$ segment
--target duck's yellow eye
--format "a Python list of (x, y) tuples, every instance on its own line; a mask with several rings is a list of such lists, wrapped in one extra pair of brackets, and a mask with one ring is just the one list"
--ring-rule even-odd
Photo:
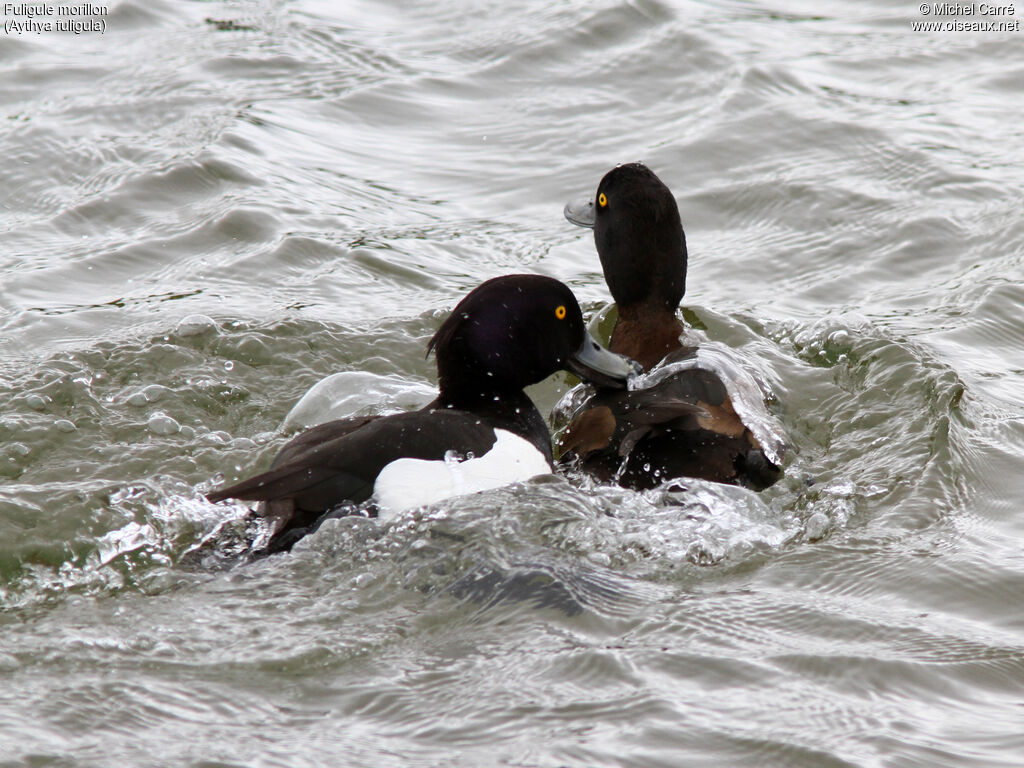
[(603, 208), (606, 207), (608, 201), (606, 195), (602, 192), (598, 197), (598, 202), (599, 206)]
[(567, 312), (565, 305), (559, 305), (555, 310), (555, 316), (559, 319), (565, 319)]

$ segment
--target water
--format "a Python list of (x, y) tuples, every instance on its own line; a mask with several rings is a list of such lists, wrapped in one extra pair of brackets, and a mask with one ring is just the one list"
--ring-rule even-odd
[[(128, 0), (108, 6), (105, 33), (0, 35), (3, 181), (0, 208), (0, 758), (2, 766), (483, 766), (1019, 766), (1024, 758), (1024, 554), (1024, 421), (1023, 33), (912, 32), (919, 4), (872, 2), (473, 2), (450, 4)], [(513, 271), (543, 272), (570, 282), (590, 316), (608, 301), (591, 239), (561, 218), (564, 201), (590, 191), (613, 163), (646, 160), (677, 194), (691, 250), (686, 321), (737, 354), (765, 383), (795, 451), (783, 482), (761, 494), (696, 482), (640, 494), (555, 476), (422, 510), (387, 528), (356, 518), (332, 522), (289, 555), (233, 568), (246, 539), (244, 506), (206, 504), (203, 489), (264, 467), (288, 436), (279, 427), (303, 393), (330, 373), (352, 373), (338, 399), (353, 413), (410, 407), (434, 381), (424, 344), (453, 303), (482, 279)], [(548, 410), (569, 384), (560, 376), (531, 391)]]

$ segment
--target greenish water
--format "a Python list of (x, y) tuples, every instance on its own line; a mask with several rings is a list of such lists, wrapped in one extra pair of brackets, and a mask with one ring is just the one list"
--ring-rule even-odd
[[(1020, 766), (1024, 752), (1024, 521), (1019, 512), (1024, 493), (1024, 121), (1024, 33), (913, 32), (917, 3), (480, 2), (407, 6), (397, 2), (126, 2), (108, 6), (105, 34), (0, 34), (0, 157), (0, 633), (0, 766), (486, 766)], [(564, 201), (590, 190), (615, 162), (645, 160), (677, 194), (691, 252), (685, 319), (730, 349), (771, 388), (771, 406), (795, 450), (783, 481), (761, 494), (697, 482), (641, 494), (556, 476), (427, 508), (387, 528), (359, 518), (332, 522), (289, 555), (231, 568), (245, 540), (244, 506), (206, 504), (203, 489), (264, 467), (287, 438), (281, 422), (312, 384), (341, 371), (350, 413), (410, 408), (435, 381), (425, 341), (464, 292), (493, 275), (529, 270), (569, 281), (590, 316), (609, 300), (590, 237), (561, 218)], [(568, 387), (559, 376), (531, 391), (546, 412)]]

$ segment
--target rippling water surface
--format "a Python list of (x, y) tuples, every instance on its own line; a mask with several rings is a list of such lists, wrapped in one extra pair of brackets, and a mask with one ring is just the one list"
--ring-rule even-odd
[[(108, 5), (105, 33), (0, 35), (3, 179), (0, 210), (0, 764), (43, 766), (482, 766), (1020, 766), (1024, 757), (1024, 265), (1024, 32), (914, 32), (918, 3), (554, 1), (440, 3), (126, 0)], [(205, 503), (202, 490), (263, 468), (288, 437), (283, 419), (313, 383), (338, 372), (345, 412), (378, 413), (415, 406), (435, 382), (424, 344), (455, 301), (484, 278), (520, 270), (566, 279), (595, 318), (609, 301), (590, 237), (561, 218), (565, 200), (591, 190), (613, 163), (641, 159), (676, 192), (692, 253), (684, 316), (695, 330), (732, 349), (771, 389), (771, 406), (795, 447), (783, 481), (761, 494), (699, 482), (637, 493), (556, 476), (423, 509), (388, 527), (357, 518), (334, 521), (289, 554), (238, 567), (232, 558), (246, 545), (245, 507)], [(546, 411), (568, 387), (561, 375), (531, 391)]]

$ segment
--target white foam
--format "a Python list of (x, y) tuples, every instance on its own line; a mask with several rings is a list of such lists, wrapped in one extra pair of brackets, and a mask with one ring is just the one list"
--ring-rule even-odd
[(311, 427), (330, 420), (356, 415), (371, 414), (384, 414), (418, 409), (436, 397), (436, 389), (425, 384), (414, 382), (395, 375), (388, 376), (362, 371), (344, 371), (329, 376), (315, 384), (299, 401), (284, 419), (283, 426), (286, 430)]

